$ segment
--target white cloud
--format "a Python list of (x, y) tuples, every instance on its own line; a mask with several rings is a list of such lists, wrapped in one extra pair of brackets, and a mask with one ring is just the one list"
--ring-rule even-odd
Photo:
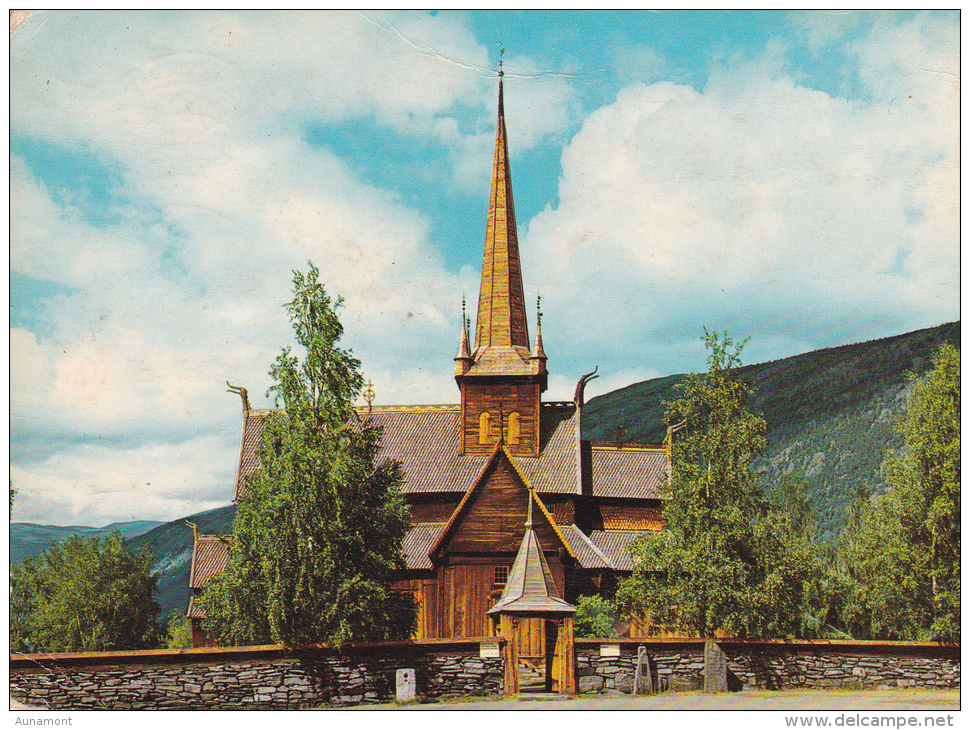
[[(27, 439), (29, 454), (16, 456), (15, 479), (20, 493), (17, 520), (62, 513), (74, 521), (127, 520), (128, 500), (137, 495), (139, 517), (184, 515), (207, 498), (226, 503), (232, 484), (211, 488), (212, 474), (231, 474), (236, 460), (231, 449), (200, 439), (182, 442), (178, 456), (144, 439), (180, 439), (193, 430), (238, 436), (238, 403), (225, 393), (225, 380), (248, 387), (255, 406), (264, 405), (268, 366), (291, 335), (283, 308), (293, 271), (313, 259), (330, 294), (344, 296), (345, 340), (373, 376), (383, 403), (453, 400), (449, 351), (439, 373), (426, 373), (413, 365), (435, 347), (448, 351), (457, 340), (458, 279), (445, 273), (427, 240), (428, 222), (389, 193), (368, 185), (331, 151), (307, 146), (297, 130), (286, 130), (287, 116), (335, 120), (372, 113), (404, 134), (421, 134), (442, 123), (455, 104), (478, 105), (485, 77), (453, 63), (456, 58), (486, 64), (486, 52), (453, 20), (394, 18), (396, 30), (353, 13), (282, 15), (269, 24), (252, 15), (230, 17), (217, 14), (98, 16), (84, 29), (93, 42), (54, 49), (50, 42), (13, 50), (12, 124), (71, 150), (79, 145), (121, 165), (121, 196), (133, 203), (122, 222), (91, 224), (73, 203), (58, 204), (18, 156), (11, 159), (11, 271), (69, 287), (46, 303), (44, 335), (18, 329), (11, 333), (11, 408), (16, 444)], [(89, 439), (95, 433), (126, 444), (126, 448), (57, 451), (54, 436)], [(164, 496), (160, 484), (182, 484), (183, 496)], [(47, 19), (54, 27), (68, 18), (54, 13)], [(194, 467), (173, 474), (177, 462)], [(407, 336), (385, 337), (392, 328)]]
[[(933, 104), (893, 106), (892, 115), (880, 98), (870, 103), (851, 102), (795, 84), (773, 59), (731, 64), (713, 73), (703, 92), (665, 82), (624, 87), (614, 103), (591, 114), (564, 151), (558, 207), (546, 209), (529, 223), (524, 267), (548, 294), (551, 309), (563, 307), (582, 334), (574, 342), (595, 349), (620, 351), (681, 329), (677, 344), (698, 337), (704, 325), (717, 329), (742, 322), (759, 332), (762, 323), (800, 312), (807, 322), (822, 313), (823, 324), (845, 317), (874, 321), (888, 315), (916, 329), (958, 317), (958, 88), (951, 42), (934, 52), (932, 41), (940, 39), (919, 22), (894, 30), (895, 43), (939, 66), (933, 75), (921, 74), (918, 81)], [(868, 54), (873, 79), (901, 72), (905, 62), (887, 49), (891, 42), (879, 29), (868, 42), (878, 50)], [(813, 341), (805, 330), (804, 349), (835, 343)]]
[(117, 449), (96, 445), (80, 445), (61, 450), (47, 459), (11, 468), (11, 479), (17, 491), (12, 521), (49, 524), (102, 526), (110, 522), (143, 519), (167, 520), (228, 504), (231, 499), (235, 458), (238, 453), (238, 444), (223, 436), (202, 435), (178, 444), (152, 444), (126, 449)]
[[(291, 270), (314, 260), (330, 293), (344, 296), (345, 338), (378, 390), (376, 404), (457, 402), (451, 359), (458, 345), (460, 292), (477, 292), (478, 270), (449, 274), (429, 240), (430, 222), (397, 194), (368, 183), (347, 159), (304, 141), (307, 124), (335, 125), (359, 118), (397, 135), (441, 144), (446, 160), (413, 170), (415, 183), (486, 192), (494, 142), (495, 82), (487, 50), (461, 15), (353, 13), (35, 13), (11, 40), (11, 128), (65, 148), (87, 150), (121, 171), (117, 200), (129, 202), (120, 221), (95, 224), (85, 219), (84, 201), (67, 202), (35, 179), (21, 157), (11, 157), (11, 270), (66, 287), (41, 305), (45, 329), (11, 331), (11, 411), (15, 433), (110, 437), (124, 447), (43, 448), (15, 462), (19, 520), (63, 510), (81, 522), (125, 520), (134, 494), (149, 514), (177, 516), (230, 498), (240, 407), (223, 382), (247, 386), (255, 406), (264, 405), (268, 366), (290, 334), (282, 304), (290, 292)], [(782, 329), (785, 349), (807, 345), (815, 331), (905, 311), (937, 321), (956, 316), (958, 189), (958, 75), (953, 25), (921, 16), (900, 27), (879, 26), (855, 48), (872, 102), (851, 102), (797, 85), (786, 75), (780, 46), (756, 62), (727, 65), (702, 92), (668, 83), (627, 86), (612, 104), (590, 114), (573, 140), (561, 138), (580, 113), (570, 78), (546, 74), (528, 56), (506, 58), (506, 104), (512, 157), (539, 146), (565, 144), (558, 204), (520, 227), (527, 290), (542, 292), (552, 377), (547, 399), (571, 398), (578, 374), (607, 361), (588, 396), (664, 372), (672, 354), (695, 353), (702, 368), (701, 326)], [(529, 184), (529, 170), (514, 168), (516, 189)], [(146, 437), (179, 445), (135, 444)]]
[(12, 328), (10, 334), (10, 384), (11, 408), (25, 413), (37, 412), (37, 406), (44, 401), (44, 386), (50, 381), (51, 375), (48, 354), (38, 342), (35, 334), (22, 328)]

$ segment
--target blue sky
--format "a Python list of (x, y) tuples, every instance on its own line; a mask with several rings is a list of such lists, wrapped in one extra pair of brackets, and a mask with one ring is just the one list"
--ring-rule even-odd
[(97, 525), (127, 519), (172, 519), (228, 502), (237, 455), (241, 408), (224, 381), (247, 387), (256, 406), (267, 405), (268, 365), (291, 336), (284, 310), (293, 270), (315, 261), (330, 292), (344, 296), (345, 343), (361, 360), (382, 404), (456, 402), (453, 369), (463, 296), (476, 297), (494, 136), (498, 64), (502, 54), (514, 192), (530, 321), (535, 326), (535, 298), (541, 293), (551, 399), (569, 399), (579, 375), (599, 365), (591, 396), (658, 375), (704, 369), (703, 328), (751, 338), (743, 360), (759, 362), (959, 319), (959, 14), (951, 12), (237, 12), (39, 11), (12, 34), (10, 59), (11, 477), (19, 492), (14, 521)]

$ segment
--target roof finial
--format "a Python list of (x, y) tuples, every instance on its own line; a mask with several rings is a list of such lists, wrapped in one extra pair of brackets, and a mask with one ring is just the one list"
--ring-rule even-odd
[(229, 381), (225, 381), (228, 387), (228, 392), (232, 392), (241, 396), (244, 416), (248, 415), (251, 409), (248, 397), (248, 392), (246, 388), (238, 386), (233, 386)]
[(371, 380), (369, 379), (366, 384), (366, 388), (362, 394), (368, 406), (368, 414), (372, 413), (372, 402), (376, 395), (373, 389), (373, 385)]
[(533, 503), (534, 493), (532, 488), (530, 485), (529, 490), (529, 499), (527, 520), (525, 524), (526, 531), (533, 529)]
[(529, 361), (533, 361), (533, 365), (537, 365), (536, 373), (545, 372), (545, 364), (546, 357), (543, 346), (541, 324), (542, 317), (541, 304), (541, 295), (537, 297), (537, 326), (535, 339)]
[(504, 45), (500, 41), (500, 54), (499, 73), (499, 77), (504, 77), (503, 62), (503, 58), (505, 50)]
[(584, 404), (584, 395), (585, 387), (588, 381), (597, 377), (598, 365), (593, 371), (582, 376), (578, 382), (577, 385), (574, 397), (574, 401), (577, 407), (581, 408)]

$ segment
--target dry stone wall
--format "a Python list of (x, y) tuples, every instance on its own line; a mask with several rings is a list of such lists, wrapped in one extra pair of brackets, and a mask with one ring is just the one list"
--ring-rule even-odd
[(958, 651), (952, 653), (928, 647), (922, 652), (906, 647), (904, 652), (889, 654), (884, 646), (874, 652), (859, 650), (851, 653), (843, 649), (836, 651), (801, 651), (790, 653), (774, 650), (762, 650), (725, 645), (729, 668), (746, 687), (764, 689), (799, 688), (835, 688), (884, 689), (910, 687), (941, 688), (957, 688), (960, 684), (960, 661)]
[[(719, 644), (727, 656), (728, 690), (735, 691), (749, 689), (829, 688), (880, 689), (921, 687), (932, 688), (958, 688), (960, 684), (960, 663), (959, 646), (898, 642), (890, 643), (860, 642), (836, 644), (809, 641), (763, 642), (724, 641)], [(645, 647), (652, 684), (656, 691), (680, 691), (704, 688), (704, 643), (700, 641), (609, 641), (581, 639), (576, 641), (578, 691), (583, 694), (616, 691), (632, 694), (637, 666), (637, 647)]]
[(620, 648), (618, 656), (603, 655), (600, 644), (590, 645), (587, 641), (577, 640), (577, 688), (580, 694), (614, 691), (632, 694), (638, 659), (637, 647), (642, 645), (647, 648), (647, 661), (654, 688), (658, 691), (687, 691), (702, 688), (704, 667), (703, 642), (679, 645), (654, 645), (648, 642), (616, 644), (605, 644)]
[(501, 694), (504, 670), (501, 659), (481, 658), (477, 641), (450, 645), (390, 644), (351, 648), (340, 652), (330, 649), (314, 649), (288, 653), (280, 647), (230, 653), (216, 651), (116, 653), (13, 658), (11, 664), (11, 695), (26, 704), (54, 709), (289, 709), (394, 702), (396, 698), (396, 674), (399, 669), (415, 669), (417, 699), (426, 701), (441, 697)]
[[(414, 696), (421, 702), (445, 697), (501, 695), (503, 691), (504, 666), (494, 638), (377, 644), (337, 649), (321, 647), (290, 651), (278, 647), (101, 653), (97, 654), (11, 656), (11, 697), (26, 704), (54, 709), (290, 709), (395, 702), (399, 670), (414, 669)], [(719, 641), (726, 658), (728, 690), (800, 688), (957, 688), (961, 682), (959, 646), (906, 643), (847, 642), (840, 644), (807, 641), (771, 642)], [(645, 647), (647, 685), (658, 691), (678, 691), (704, 688), (704, 642), (697, 640), (663, 640), (655, 641), (578, 639), (575, 643), (578, 691), (583, 694), (606, 692), (632, 693), (637, 675), (639, 646)]]

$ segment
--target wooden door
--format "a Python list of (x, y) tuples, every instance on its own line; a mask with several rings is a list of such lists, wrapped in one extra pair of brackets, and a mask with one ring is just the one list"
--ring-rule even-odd
[(558, 640), (559, 632), (559, 626), (556, 621), (550, 620), (545, 620), (545, 644), (548, 650), (545, 657), (545, 692), (558, 692), (560, 667), (561, 661), (558, 653), (559, 649), (559, 644)]
[(519, 617), (518, 625), (519, 659), (532, 663), (537, 668), (541, 668), (545, 660), (546, 653), (545, 619), (539, 618), (531, 618)]
[(576, 694), (577, 690), (575, 667), (575, 654), (573, 616), (565, 616), (559, 623), (557, 639), (555, 646), (553, 665), (553, 673), (555, 682), (553, 690), (563, 694)]

